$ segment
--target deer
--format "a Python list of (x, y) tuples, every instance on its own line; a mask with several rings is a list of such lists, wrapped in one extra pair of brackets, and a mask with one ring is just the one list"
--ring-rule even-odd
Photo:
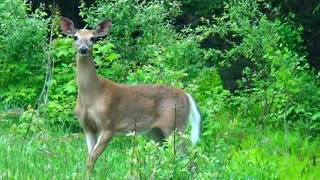
[(114, 135), (119, 133), (136, 132), (145, 132), (157, 142), (161, 143), (175, 131), (184, 133), (189, 118), (191, 123), (191, 139), (192, 145), (196, 145), (200, 139), (201, 119), (199, 108), (194, 98), (183, 90), (166, 85), (156, 84), (129, 85), (116, 83), (106, 78), (99, 76), (96, 71), (93, 55), (93, 45), (96, 38), (102, 37), (107, 35), (111, 27), (112, 23), (110, 19), (105, 19), (98, 24), (95, 29), (76, 29), (73, 22), (69, 19), (65, 17), (61, 17), (59, 22), (61, 31), (66, 35), (73, 37), (76, 51), (76, 68), (77, 96), (75, 110), (75, 114), (84, 132), (87, 145), (88, 153), (86, 164), (86, 174), (90, 174), (93, 170), (96, 162)]

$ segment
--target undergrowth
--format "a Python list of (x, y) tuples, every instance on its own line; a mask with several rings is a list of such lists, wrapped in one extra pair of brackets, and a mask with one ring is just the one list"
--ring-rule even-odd
[[(166, 143), (162, 146), (142, 136), (137, 136), (128, 133), (126, 137), (114, 137), (102, 155), (97, 162), (92, 179), (168, 179), (288, 179), (315, 179), (320, 176), (319, 139), (301, 138), (299, 133), (291, 132), (287, 135), (282, 131), (272, 129), (262, 132), (258, 129), (252, 127), (242, 131), (242, 137), (235, 138), (233, 126), (229, 121), (226, 125), (224, 134), (217, 135), (214, 143), (203, 138), (198, 146), (191, 146), (188, 133), (184, 135), (178, 134), (170, 137)], [(50, 129), (46, 136), (38, 133), (32, 137), (18, 132), (14, 129), (5, 125), (11, 121), (15, 121), (15, 117), (11, 114), (2, 114), (1, 120), (0, 143), (0, 166), (0, 179), (19, 179), (23, 178), (32, 179), (40, 177), (46, 179), (76, 179), (83, 178), (87, 154), (84, 134), (80, 133), (67, 133), (63, 131)], [(186, 142), (186, 150), (179, 145), (182, 139)], [(285, 140), (288, 135), (288, 144)], [(230, 141), (234, 136), (235, 140)]]

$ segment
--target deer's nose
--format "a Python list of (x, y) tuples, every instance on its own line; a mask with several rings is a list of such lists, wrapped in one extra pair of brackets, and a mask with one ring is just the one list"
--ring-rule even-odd
[(79, 53), (84, 55), (87, 54), (88, 54), (88, 48), (84, 46), (81, 46), (79, 49)]

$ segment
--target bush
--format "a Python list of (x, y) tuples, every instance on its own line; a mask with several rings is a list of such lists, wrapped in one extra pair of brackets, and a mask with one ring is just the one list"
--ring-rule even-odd
[(46, 40), (48, 20), (44, 18), (45, 14), (42, 8), (36, 9), (34, 13), (31, 10), (31, 5), (25, 3), (21, 0), (16, 1), (3, 1), (0, 6), (0, 17), (1, 21), (0, 36), (0, 47), (1, 51), (0, 56), (0, 62), (1, 66), (0, 71), (1, 76), (0, 79), (0, 85), (1, 89), (0, 100), (4, 103), (9, 103), (20, 104), (33, 103), (35, 98), (39, 93), (43, 84), (44, 74), (45, 76), (46, 52), (47, 44)]
[[(118, 83), (137, 84), (147, 84), (154, 83), (171, 85), (180, 88), (187, 88), (191, 93), (196, 90), (196, 84), (198, 72), (202, 71), (211, 74), (210, 70), (205, 70), (203, 58), (204, 51), (199, 48), (196, 36), (192, 30), (187, 28), (180, 33), (176, 33), (171, 23), (180, 12), (178, 4), (171, 3), (169, 7), (157, 1), (145, 3), (140, 3), (132, 1), (123, 1), (111, 2), (108, 1), (104, 2), (98, 2), (98, 4), (88, 9), (83, 7), (81, 14), (87, 17), (86, 20), (93, 28), (98, 21), (107, 17), (113, 20), (113, 25), (108, 38), (105, 38), (94, 45), (94, 55), (97, 71), (97, 73)], [(55, 60), (54, 75), (50, 91), (49, 100), (47, 108), (48, 116), (51, 123), (61, 125), (67, 128), (71, 126), (78, 128), (78, 124), (73, 117), (77, 89), (75, 80), (75, 53), (72, 39), (59, 34), (57, 39), (52, 42), (52, 55)], [(210, 75), (202, 73), (202, 77), (209, 78), (202, 81), (211, 79)], [(141, 35), (132, 37), (138, 31), (143, 33)], [(215, 74), (219, 79), (219, 74)], [(219, 81), (214, 84), (222, 83)]]
[(103, 1), (99, 1), (95, 6), (88, 8), (83, 8), (80, 14), (84, 17), (86, 22), (90, 25), (94, 27), (98, 20), (109, 18), (114, 22), (110, 34), (110, 42), (115, 45), (117, 53), (120, 54), (124, 66), (136, 71), (144, 66), (152, 66), (156, 69), (160, 70), (164, 68), (173, 71), (184, 72), (195, 77), (194, 69), (203, 63), (200, 57), (202, 52), (198, 47), (198, 43), (195, 43), (191, 37), (188, 38), (185, 34), (176, 33), (172, 24), (176, 16), (180, 14), (179, 4), (175, 2), (168, 5), (158, 1), (143, 2), (126, 0), (116, 1), (105, 0)]
[[(291, 128), (295, 128), (301, 131), (307, 130), (306, 135), (315, 134), (319, 130), (319, 121), (317, 111), (320, 107), (314, 102), (320, 100), (318, 84), (313, 73), (309, 68), (305, 56), (306, 53), (302, 44), (303, 41), (301, 36), (303, 27), (293, 22), (294, 14), (282, 19), (278, 18), (271, 20), (259, 10), (262, 5), (249, 0), (247, 1), (233, 1), (225, 5), (225, 13), (220, 17), (214, 17), (210, 20), (204, 20), (203, 23), (208, 24), (197, 28), (198, 32), (204, 34), (203, 38), (213, 36), (218, 36), (227, 41), (231, 46), (227, 48), (209, 48), (205, 57), (210, 61), (220, 65), (223, 67), (228, 66), (238, 59), (245, 59), (250, 62), (248, 66), (244, 68), (242, 78), (238, 82), (241, 87), (232, 98), (231, 109), (239, 109), (239, 115), (241, 115), (242, 123), (254, 125), (258, 125), (263, 128), (270, 127), (282, 128), (284, 122), (289, 124)], [(268, 4), (263, 4), (264, 8), (269, 9)], [(307, 99), (307, 101), (302, 101), (302, 98)], [(312, 105), (308, 103), (313, 102), (315, 103)]]

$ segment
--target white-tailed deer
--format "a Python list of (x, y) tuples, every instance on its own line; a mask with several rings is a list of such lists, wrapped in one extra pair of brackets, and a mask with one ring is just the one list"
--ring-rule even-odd
[(77, 74), (78, 93), (75, 113), (85, 133), (88, 150), (88, 155), (86, 167), (87, 174), (91, 172), (97, 159), (101, 154), (114, 134), (121, 132), (138, 131), (148, 131), (151, 136), (158, 142), (171, 135), (175, 128), (182, 133), (185, 130), (188, 117), (189, 117), (192, 125), (191, 136), (191, 140), (194, 145), (199, 141), (201, 121), (200, 114), (195, 101), (189, 94), (179, 89), (164, 85), (130, 85), (118, 84), (97, 75), (92, 52), (93, 50), (93, 40), (97, 37), (105, 36), (108, 32), (111, 26), (111, 21), (107, 19), (98, 24), (94, 30), (82, 29), (75, 29), (72, 21), (67, 18), (63, 17), (60, 20), (60, 26), (63, 33), (73, 37), (76, 50)]

